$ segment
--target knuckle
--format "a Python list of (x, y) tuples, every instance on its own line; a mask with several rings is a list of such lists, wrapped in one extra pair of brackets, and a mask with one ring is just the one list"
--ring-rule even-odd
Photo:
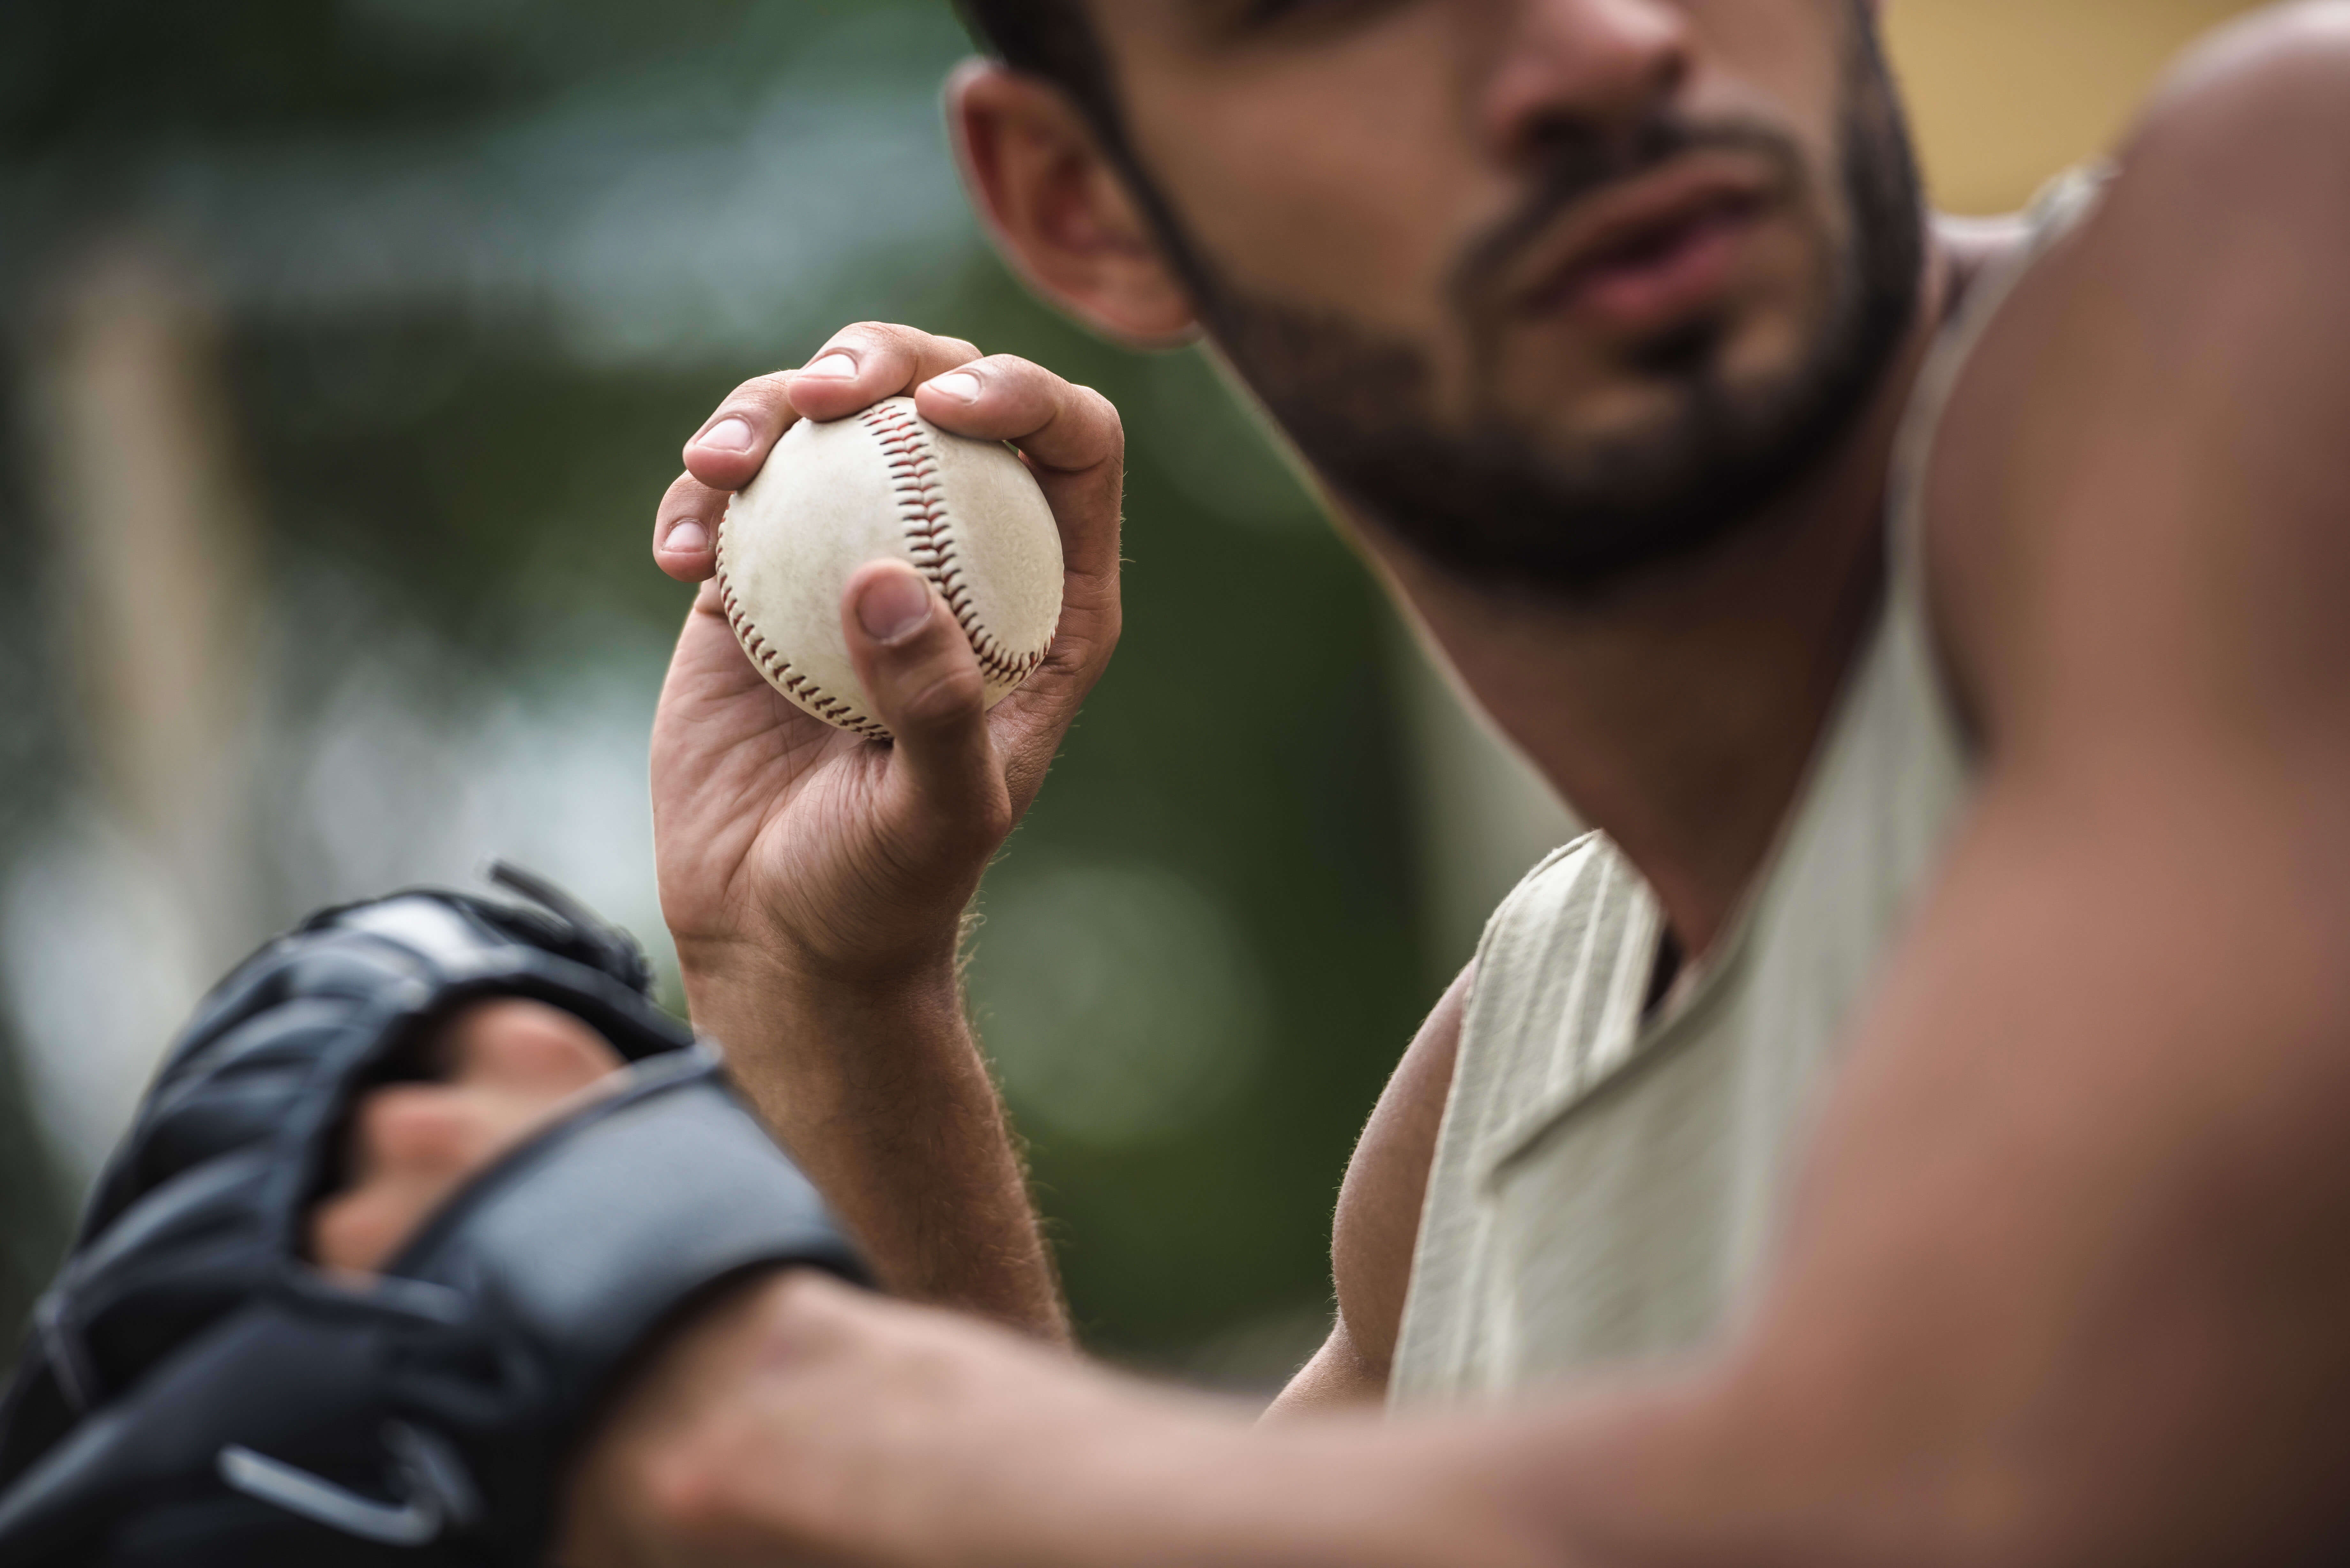
[(791, 1467), (761, 1467), (766, 1450), (736, 1407), (723, 1402), (700, 1411), (666, 1433), (660, 1449), (646, 1453), (639, 1467), (641, 1505), (660, 1535), (689, 1549), (716, 1554), (739, 1542), (744, 1516), (755, 1507), (762, 1513), (789, 1507), (789, 1491), (778, 1489), (778, 1480)]
[(372, 1267), (389, 1253), (398, 1238), (397, 1228), (380, 1205), (348, 1199), (321, 1210), (311, 1224), (310, 1252), (319, 1263), (359, 1272)]
[(999, 354), (986, 357), (979, 363), (994, 379), (1033, 393), (1041, 393), (1049, 399), (1064, 386), (1057, 375), (1032, 360), (1016, 355)]
[(676, 1452), (655, 1456), (644, 1468), (642, 1505), (661, 1536), (688, 1545), (714, 1543), (723, 1532), (727, 1522), (722, 1490), (715, 1483), (714, 1454), (705, 1451), (711, 1445), (679, 1443)]
[(997, 844), (1009, 836), (1016, 823), (1007, 789), (999, 786), (991, 791), (972, 814), (972, 826), (975, 836), (990, 846)]
[(785, 1275), (768, 1303), (769, 1330), (779, 1350), (789, 1355), (836, 1350), (855, 1342), (867, 1326), (858, 1309), (863, 1303), (851, 1288), (827, 1275), (802, 1269)]
[(1117, 425), (1122, 424), (1122, 418), (1116, 404), (1107, 394), (1089, 385), (1078, 385), (1073, 388), (1074, 394), (1093, 412), (1107, 423)]
[(1089, 421), (1101, 426), (1116, 443), (1118, 450), (1122, 450), (1124, 437), (1122, 415), (1113, 400), (1095, 388), (1082, 385), (1073, 388), (1073, 397)]
[(363, 1104), (356, 1116), (357, 1142), (375, 1164), (386, 1168), (441, 1169), (463, 1165), (478, 1140), (459, 1094), (440, 1087), (396, 1087), (377, 1092)]
[(580, 1028), (549, 1026), (517, 1031), (511, 1044), (514, 1068), (519, 1075), (573, 1086), (582, 1086), (601, 1077), (616, 1063), (600, 1042), (586, 1036)]
[(583, 1052), (577, 1042), (543, 1021), (527, 1017), (509, 1020), (484, 1038), (481, 1051), (481, 1064), (501, 1075), (536, 1078), (556, 1076), (582, 1064)]
[(452, 1020), (447, 1037), (462, 1077), (554, 1084), (567, 1088), (583, 1085), (619, 1064), (619, 1055), (585, 1021), (559, 1008), (530, 999), (506, 998), (478, 1002)]
[(342, 1263), (363, 1255), (370, 1228), (360, 1202), (347, 1197), (328, 1203), (315, 1211), (309, 1227), (312, 1254), (324, 1262)]
[(868, 320), (858, 322), (843, 328), (832, 340), (833, 346), (862, 348), (885, 353), (910, 349), (915, 346), (912, 330), (894, 323)]
[(723, 401), (720, 407), (745, 407), (763, 412), (770, 411), (782, 402), (785, 391), (783, 379), (780, 375), (771, 373), (743, 381)]

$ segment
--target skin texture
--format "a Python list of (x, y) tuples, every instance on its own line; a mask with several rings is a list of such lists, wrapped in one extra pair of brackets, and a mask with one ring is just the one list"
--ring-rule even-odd
[[(1832, 191), (1850, 9), (1842, 0), (1719, 0), (1715, 4), (1420, 4), (1306, 6), (1284, 27), (1253, 31), (1235, 25), (1244, 7), (1178, 0), (1121, 0), (1097, 12), (1121, 69), (1130, 140), (1201, 246), (1250, 294), (1316, 302), (1379, 334), (1410, 341), (1435, 369), (1434, 417), (1457, 425), (1477, 410), (1476, 334), (1453, 306), (1449, 281), (1462, 259), (1522, 207), (1547, 124), (1640, 116), (1660, 93), (1695, 115), (1761, 119), (1805, 153), (1814, 191)], [(1708, 556), (1619, 587), (1596, 607), (1454, 582), (1357, 513), (1347, 514), (1351, 536), (1490, 714), (1588, 821), (1603, 823), (1659, 891), (1686, 947), (1704, 950), (1769, 846), (1876, 599), (1885, 462), (1909, 377), (1954, 283), (1949, 252), (1936, 250), (1911, 342), (1836, 461)], [(977, 206), (1032, 280), (1088, 321), (1136, 341), (1164, 341), (1192, 328), (1196, 312), (1140, 204), (1120, 190), (1069, 104), (1035, 81), (982, 70), (960, 79), (954, 123)], [(1567, 314), (1517, 324), (1493, 373), (1519, 422), (1571, 445), (1658, 411), (1652, 379), (1625, 373), (1619, 329)], [(1807, 286), (1847, 221), (1835, 211), (1774, 209), (1741, 255), (1725, 362), (1764, 379), (1793, 367), (1819, 309)]]
[[(1503, 27), (1461, 7), (1399, 10), (1340, 30), (1366, 57), (1345, 73), (1295, 47), (1295, 23), (1220, 22), (1178, 6), (1167, 37), (1129, 22), (1133, 60), (1202, 64), (1207, 69), (1129, 68), (1134, 178), (1209, 333), (1337, 497), (1446, 576), (1589, 602), (1625, 580), (1698, 553), (1768, 506), (1840, 441), (1902, 344), (1923, 279), (1918, 177), (1866, 9), (1849, 0), (1782, 33), (1773, 56), (1733, 56), (1737, 69), (1711, 68), (1702, 18), (1661, 6), (1565, 28), (1554, 10)], [(1280, 72), (1282, 87), (1343, 118), (1319, 122), (1464, 181), (1505, 174), (1500, 204), (1425, 208), (1405, 225), (1393, 203), (1310, 186), (1317, 138), (1269, 178), (1230, 167), (1183, 130), (1159, 136), (1161, 97), (1193, 98), (1192, 112), (1249, 111), (1260, 89), (1224, 67), (1286, 51), (1315, 68)], [(1425, 272), (1432, 295), (1407, 315), (1293, 286), (1295, 263), (1327, 278), (1361, 258), (1262, 223), (1237, 257), (1211, 234), (1251, 204), (1230, 199), (1234, 181), (1285, 199), (1269, 216), (1294, 222), (1297, 203)], [(1522, 55), (1555, 54), (1549, 88), (1468, 135), (1425, 90), (1431, 75), (1415, 44), (1506, 75)], [(1291, 266), (1268, 284), (1248, 265), (1270, 236)], [(1617, 74), (1573, 98), (1575, 73), (1613, 52)], [(1785, 98), (1788, 79), (1832, 83), (1824, 101)], [(1193, 180), (1180, 200), (1158, 168), (1163, 158)]]
[[(688, 469), (662, 501), (655, 557), (671, 575), (705, 583), (681, 640), (655, 724), (651, 782), (663, 912), (676, 938), (695, 1024), (728, 1045), (736, 1077), (775, 1133), (829, 1197), (893, 1293), (973, 1312), (1052, 1339), (1066, 1339), (1066, 1314), (989, 1074), (964, 1016), (954, 963), (961, 919), (985, 866), (1035, 796), (1059, 741), (1116, 646), (1122, 429), (1106, 400), (1035, 366), (899, 327), (846, 328), (804, 370), (750, 381), (727, 399), (686, 449)], [(712, 545), (728, 493), (756, 474), (774, 441), (797, 418), (838, 418), (910, 389), (923, 416), (951, 431), (1015, 442), (1055, 510), (1066, 556), (1065, 608), (1054, 649), (1034, 678), (992, 711), (983, 711), (978, 665), (945, 606), (910, 566), (879, 562), (853, 576), (844, 595), (843, 628), (861, 678), (899, 741), (877, 746), (809, 719), (767, 686), (742, 654), (716, 604)]]
[(356, 1115), (346, 1152), (346, 1189), (312, 1211), (308, 1254), (326, 1268), (353, 1273), (372, 1273), (429, 1215), (482, 1168), (612, 1084), (622, 1059), (603, 1038), (574, 1015), (539, 1002), (504, 998), (471, 1004), (445, 1023), (426, 1047), (427, 1064), (438, 1081), (395, 1085), (371, 1094)]
[[(1348, 1409), (1380, 1382), (1462, 988), (1432, 1016), (1364, 1139), (1337, 1228), (1342, 1324), (1271, 1426), (1128, 1381), (970, 1319), (788, 1275), (751, 1282), (659, 1354), (582, 1459), (562, 1558), (578, 1563), (2022, 1564), (2338, 1561), (2350, 1537), (2338, 1480), (2349, 1459), (2349, 1169), (2338, 1133), (2350, 1080), (2350, 559), (2339, 520), (2350, 511), (2350, 307), (2338, 286), (2350, 249), (2350, 6), (2314, 4), (2253, 21), (2201, 49), (2147, 113), (2101, 212), (2027, 279), (1960, 384), (1929, 481), (1927, 545), (1947, 662), (1984, 746), (1979, 795), (1850, 1035), (1774, 1257), (1738, 1332), (1685, 1364), (1544, 1391), (1508, 1411), (1381, 1423)], [(1831, 8), (1776, 2), (1407, 0), (1308, 13), (1318, 30), (1216, 49), (1149, 27), (1212, 12), (1134, 0), (1104, 6), (1137, 126), (1180, 203), (1191, 181), (1232, 182), (1215, 240), (1272, 287), (1319, 289), (1441, 338), (1426, 290), (1440, 244), (1371, 210), (1388, 202), (1442, 235), (1501, 202), (1505, 134), (1513, 104), (1605, 111), (1610, 94), (1726, 71), (1798, 103)], [(1763, 855), (1882, 576), (1875, 545), (1895, 388), (1814, 487), (1706, 559), (1579, 608), (1506, 597), (1441, 580), (1357, 519), (1357, 540), (1499, 722), (1657, 886), (1684, 946), (1701, 954)], [(1034, 280), (1087, 317), (1140, 338), (1180, 334), (1189, 306), (1132, 201), (1056, 94), (983, 69), (959, 80), (956, 125), (983, 213)], [(872, 876), (839, 913), (893, 909), (858, 954), (831, 950), (736, 857), (681, 856), (672, 815), (663, 866), (697, 953), (784, 952), (768, 970), (695, 961), (748, 1020), (891, 991), (951, 927), (962, 874)], [(777, 1082), (844, 1076), (890, 1038), (849, 1028), (735, 1045)], [(978, 1237), (1020, 1206), (1010, 1177), (926, 1210)], [(837, 1170), (865, 1169), (853, 1108), (801, 1134)], [(982, 1247), (943, 1243), (944, 1281), (1034, 1281)], [(917, 828), (883, 810), (828, 819), (839, 844), (894, 845)], [(1942, 238), (1918, 333), (1965, 278), (1970, 249)], [(475, 1120), (513, 1129), (553, 1100), (477, 1098)], [(1361, 81), (1418, 140), (1362, 127)], [(350, 1201), (410, 1179), (386, 1147)], [(1352, 136), (1386, 181), (1342, 180)], [(857, 1200), (884, 1208), (889, 1182), (868, 1174)]]

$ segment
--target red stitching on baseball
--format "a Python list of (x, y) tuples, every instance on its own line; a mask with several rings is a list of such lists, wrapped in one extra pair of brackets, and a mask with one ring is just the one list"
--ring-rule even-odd
[(914, 564), (941, 594), (973, 649), (983, 672), (1013, 686), (1025, 680), (1045, 659), (1051, 643), (1029, 652), (1009, 651), (980, 624), (957, 553), (957, 532), (938, 483), (938, 462), (923, 427), (903, 405), (884, 402), (867, 409), (859, 418), (876, 437), (887, 461)]
[[(878, 403), (859, 416), (882, 450), (914, 564), (946, 600), (984, 673), (1014, 686), (1026, 680), (1049, 654), (1050, 641), (1032, 652), (1010, 653), (980, 624), (958, 556), (956, 529), (939, 484), (937, 459), (922, 426), (903, 407)], [(814, 715), (869, 739), (891, 740), (889, 730), (821, 687), (779, 655), (741, 608), (727, 566), (727, 542), (732, 522), (732, 503), (719, 530), (716, 577), (723, 611), (740, 645), (779, 690)]]
[(741, 607), (726, 564), (726, 548), (732, 509), (731, 503), (719, 532), (716, 579), (725, 618), (746, 653), (779, 690), (815, 716), (872, 740), (885, 741), (893, 738), (888, 729), (827, 692), (775, 651)]

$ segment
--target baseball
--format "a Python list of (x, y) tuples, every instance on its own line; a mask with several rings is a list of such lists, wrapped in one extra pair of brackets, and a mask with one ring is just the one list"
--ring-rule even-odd
[(900, 396), (835, 422), (800, 421), (781, 437), (754, 483), (732, 499), (718, 533), (718, 585), (723, 610), (745, 652), (771, 684), (801, 709), (832, 725), (876, 739), (890, 738), (852, 668), (841, 623), (841, 599), (848, 577), (866, 562), (892, 556), (915, 566), (945, 600), (978, 657), (989, 708), (1018, 688), (1042, 662), (1053, 640), (1062, 604), (1063, 556), (1049, 505), (1022, 461), (1003, 444), (950, 434), (919, 417), (912, 398)]

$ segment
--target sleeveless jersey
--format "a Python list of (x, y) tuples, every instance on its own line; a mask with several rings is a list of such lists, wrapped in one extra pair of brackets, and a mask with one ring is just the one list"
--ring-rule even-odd
[(1888, 587), (1768, 864), (1715, 949), (1654, 1015), (1643, 1017), (1664, 929), (1660, 908), (1627, 860), (1601, 835), (1580, 839), (1539, 866), (1500, 907), (1484, 934), (1424, 1209), (1388, 1397), (1396, 1408), (1491, 1398), (1579, 1369), (1684, 1353), (1717, 1334), (1753, 1282), (1771, 1242), (1808, 1117), (1855, 1004), (1899, 931), (1906, 908), (1932, 870), (1970, 788), (1969, 750), (1933, 649), (1918, 553), (1918, 492), (1945, 400), (1968, 354), (2027, 265), (2091, 208), (2099, 182), (2085, 174), (2060, 182), (2036, 209), (2032, 240), (1994, 275), (1981, 279), (1934, 351), (1914, 396), (1896, 470)]

